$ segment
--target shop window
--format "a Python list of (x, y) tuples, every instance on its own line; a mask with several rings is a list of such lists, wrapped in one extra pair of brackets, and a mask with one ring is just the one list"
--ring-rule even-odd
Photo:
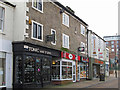
[(15, 76), (16, 74), (15, 79), (16, 84), (17, 83), (21, 83), (22, 84), (23, 83), (22, 78), (22, 57), (20, 56), (16, 56), (15, 59), (16, 63), (15, 70), (16, 68), (15, 72), (16, 70), (15, 74), (16, 72)]
[(60, 61), (54, 60), (52, 62), (52, 80), (56, 80), (60, 79)]
[(26, 56), (24, 66), (25, 69), (24, 74), (25, 72), (24, 78), (24, 82), (27, 83), (35, 82), (35, 64), (34, 60), (32, 56)]
[(36, 83), (37, 83), (41, 84), (41, 76), (40, 78), (41, 74), (41, 59), (40, 58), (36, 58)]
[(80, 67), (80, 78), (86, 78), (86, 64), (81, 64)]
[(0, 7), (0, 31), (3, 31), (3, 28), (4, 24), (3, 26), (4, 22), (4, 8)]
[(111, 41), (111, 44), (114, 44), (114, 41)]
[[(65, 63), (65, 61), (62, 61), (62, 79), (72, 79), (72, 66), (71, 65), (72, 65), (72, 62), (70, 62), (69, 63), (67, 62)], [(67, 64), (66, 63), (67, 63)], [(65, 64), (66, 64), (66, 65)]]
[(43, 13), (43, 0), (33, 0), (32, 5), (33, 8)]
[(1, 58), (0, 59), (0, 86), (5, 86), (5, 59)]
[(43, 25), (38, 23), (34, 21), (32, 21), (32, 38), (40, 41), (43, 41)]
[(62, 15), (63, 19), (62, 20), (62, 24), (63, 24), (68, 27), (69, 27), (69, 16), (67, 14), (63, 13)]

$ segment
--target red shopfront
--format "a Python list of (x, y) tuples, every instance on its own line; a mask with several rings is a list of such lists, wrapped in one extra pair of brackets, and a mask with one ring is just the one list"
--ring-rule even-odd
[(80, 81), (81, 78), (85, 78), (86, 79), (88, 75), (88, 62), (89, 62), (88, 58), (81, 56), (80, 56), (73, 54), (65, 52), (61, 52), (61, 59), (57, 60), (53, 60), (52, 65), (52, 80), (54, 83), (55, 84), (64, 84), (69, 82), (73, 82)]
[(52, 67), (52, 80), (54, 84), (65, 84), (71, 82), (76, 82), (76, 55), (75, 54), (71, 54), (66, 52), (61, 52), (61, 58), (58, 60), (53, 60)]

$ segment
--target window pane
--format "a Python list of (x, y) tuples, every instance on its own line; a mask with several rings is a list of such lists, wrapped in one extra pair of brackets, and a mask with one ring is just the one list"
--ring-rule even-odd
[(35, 75), (34, 77), (35, 73), (35, 64), (34, 60), (32, 56), (26, 56), (24, 67), (25, 69), (25, 75), (24, 82), (27, 83), (35, 82)]
[[(54, 40), (55, 38), (55, 31), (52, 31), (53, 36), (54, 34)], [(55, 40), (52, 42), (55, 43)]]
[(33, 3), (33, 5), (36, 9), (37, 7), (37, 0), (34, 0)]
[(15, 76), (16, 74), (15, 78), (15, 82), (18, 83), (22, 83), (22, 57), (20, 56), (16, 56), (15, 60), (16, 62), (16, 68), (15, 66), (16, 71), (15, 74), (16, 72)]
[(62, 65), (62, 79), (67, 79), (67, 67), (63, 67)]
[(42, 11), (42, 0), (39, 0), (38, 3), (38, 9)]
[(42, 39), (42, 26), (38, 25), (38, 39)]
[(33, 23), (33, 37), (36, 38), (37, 38), (37, 24), (35, 23)]
[(62, 65), (67, 65), (67, 62), (63, 61), (62, 60)]
[(0, 7), (0, 19), (3, 19), (4, 9)]
[(0, 59), (0, 86), (6, 85), (5, 84), (5, 60), (1, 58)]
[(68, 65), (71, 66), (72, 66), (72, 62), (68, 62)]
[(36, 58), (36, 82), (40, 84), (41, 84), (41, 76), (40, 78), (41, 74), (41, 59), (40, 58)]
[(60, 66), (52, 66), (52, 79), (60, 79)]
[(3, 30), (3, 22), (4, 21), (0, 20), (0, 30)]

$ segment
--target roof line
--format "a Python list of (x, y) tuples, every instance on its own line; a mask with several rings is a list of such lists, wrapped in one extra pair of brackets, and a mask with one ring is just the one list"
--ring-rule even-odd
[(88, 29), (88, 31), (92, 32), (94, 34), (104, 41), (105, 43), (106, 41), (104, 39), (97, 34), (91, 30)]
[(57, 5), (62, 8), (70, 14), (80, 21), (87, 26), (89, 25), (77, 16), (71, 12), (63, 5), (59, 2), (55, 0), (50, 0), (53, 2)]

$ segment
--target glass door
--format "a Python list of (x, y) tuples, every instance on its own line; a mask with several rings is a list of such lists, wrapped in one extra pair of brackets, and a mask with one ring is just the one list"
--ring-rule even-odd
[(48, 83), (50, 83), (51, 79), (50, 76), (51, 78), (51, 62), (50, 58), (44, 58), (46, 57), (42, 58), (42, 82), (43, 84)]
[(76, 82), (76, 66), (74, 61), (73, 64), (73, 82)]
[(77, 80), (80, 81), (80, 66), (78, 65), (77, 69), (78, 67), (78, 75)]

